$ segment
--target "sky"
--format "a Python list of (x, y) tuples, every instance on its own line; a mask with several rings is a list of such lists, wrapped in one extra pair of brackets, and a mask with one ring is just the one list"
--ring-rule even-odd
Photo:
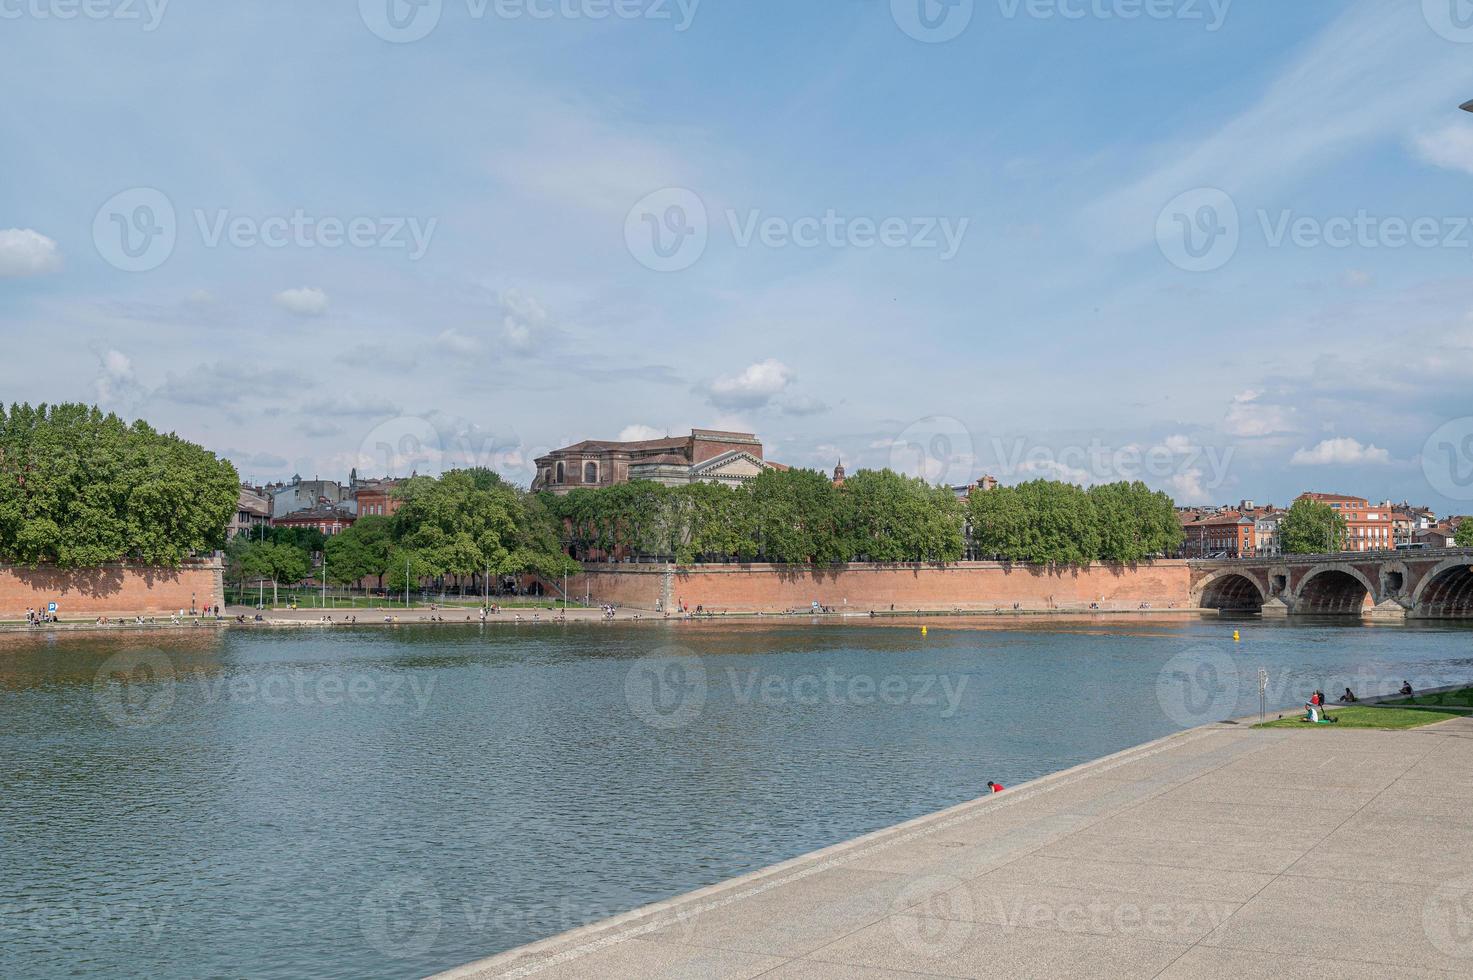
[(1309, 489), (1473, 511), (1473, 114), (1473, 6), (1466, 0), (530, 0), (256, 0), (0, 0), (0, 338), (0, 396), (7, 402), (87, 401), (205, 444), (251, 479), (393, 475), (486, 464), (525, 484), (537, 454), (584, 439), (647, 438), (707, 427), (758, 432), (770, 458), (801, 467), (894, 467), (938, 482), (1142, 479), (1183, 503), (1287, 502)]

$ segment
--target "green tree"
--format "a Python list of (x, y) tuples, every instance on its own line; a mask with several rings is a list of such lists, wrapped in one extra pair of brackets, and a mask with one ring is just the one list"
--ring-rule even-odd
[(954, 493), (946, 488), (931, 487), (924, 480), (902, 476), (888, 469), (876, 471), (861, 471), (848, 478), (839, 492), (845, 558), (881, 562), (952, 561), (960, 559), (964, 550), (962, 508)]
[(980, 554), (1008, 561), (1036, 563), (1084, 564), (1098, 559), (1102, 551), (1093, 502), (1083, 488), (1058, 482), (1039, 480), (1013, 487), (973, 492), (969, 500), (968, 510), (975, 546)]
[(328, 575), (331, 581), (350, 586), (368, 577), (377, 577), (382, 585), (382, 579), (388, 569), (388, 559), (392, 546), (392, 523), (389, 517), (378, 515), (365, 515), (340, 533), (327, 539), (325, 545)]
[(1174, 553), (1184, 537), (1172, 498), (1163, 493), (1153, 492), (1141, 481), (1129, 483), (1122, 482), (1092, 487), (1088, 492), (1094, 511), (1096, 532), (1099, 542), (1099, 556), (1102, 560), (1117, 562), (1136, 562), (1152, 557)]
[(1455, 544), (1459, 547), (1468, 548), (1473, 547), (1473, 518), (1463, 517), (1460, 521), (1455, 532), (1454, 539)]
[(231, 464), (172, 434), (160, 434), (142, 421), (127, 423), (115, 415), (80, 404), (30, 406), (21, 404), (0, 411), (0, 560), (30, 565), (49, 564), (80, 568), (123, 559), (171, 567), (191, 555), (224, 547), (226, 527), (237, 505), (238, 477)]
[(1289, 554), (1311, 554), (1332, 553), (1344, 550), (1347, 534), (1347, 522), (1342, 515), (1328, 504), (1312, 500), (1298, 500), (1286, 511), (1280, 526), (1280, 539), (1282, 550)]

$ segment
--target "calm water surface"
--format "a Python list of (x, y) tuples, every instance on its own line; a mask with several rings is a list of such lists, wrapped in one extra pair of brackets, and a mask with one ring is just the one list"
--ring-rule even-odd
[(1271, 708), (1301, 703), (1311, 688), (1378, 693), (1410, 679), (1419, 687), (1473, 678), (1473, 632), (1467, 628), (1241, 624), (1242, 643), (1231, 642), (1232, 624), (1196, 620), (1027, 626), (930, 620), (928, 637), (914, 625), (659, 625), (427, 627), (349, 631), (204, 631), (0, 638), (0, 976), (145, 975), (163, 977), (416, 977), (976, 797), (989, 777), (1010, 786), (1198, 723), (1258, 710), (1257, 668), (1269, 667)]

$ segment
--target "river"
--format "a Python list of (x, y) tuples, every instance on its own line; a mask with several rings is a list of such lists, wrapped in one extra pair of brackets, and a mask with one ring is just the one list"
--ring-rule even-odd
[(1300, 705), (1311, 689), (1381, 694), (1410, 679), (1417, 688), (1473, 678), (1473, 628), (1236, 622), (1184, 618), (1055, 622), (976, 620), (530, 625), (50, 634), (0, 636), (0, 977), (102, 975), (393, 978), (422, 976), (976, 797), (991, 778), (1010, 786), (1206, 721), (1258, 712), (1258, 668), (1268, 668), (1270, 709)]

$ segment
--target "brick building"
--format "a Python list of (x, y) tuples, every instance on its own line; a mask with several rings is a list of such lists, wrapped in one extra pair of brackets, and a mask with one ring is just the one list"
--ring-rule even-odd
[(282, 517), (272, 519), (271, 524), (277, 527), (315, 528), (327, 536), (336, 535), (353, 524), (356, 516), (345, 508), (327, 505), (321, 505), (313, 508), (294, 512)]
[(689, 436), (627, 442), (590, 440), (556, 450), (536, 460), (537, 472), (531, 490), (565, 494), (579, 488), (599, 488), (637, 480), (647, 480), (673, 486), (701, 482), (716, 482), (734, 486), (743, 484), (768, 469), (786, 469), (781, 465), (764, 460), (762, 442), (753, 434), (694, 428)]
[(1306, 500), (1327, 504), (1345, 520), (1347, 531), (1343, 550), (1351, 552), (1386, 551), (1394, 550), (1396, 543), (1396, 525), (1392, 508), (1381, 505), (1373, 505), (1367, 499), (1346, 495), (1309, 492), (1300, 496), (1297, 500)]
[(1181, 515), (1182, 528), (1185, 536), (1183, 544), (1183, 557), (1193, 558), (1212, 557), (1251, 557), (1257, 555), (1257, 516), (1237, 511), (1227, 511), (1219, 514), (1206, 514), (1187, 512)]
[(384, 479), (355, 482), (353, 490), (354, 511), (359, 516), (391, 516), (401, 507), (402, 501), (393, 496), (393, 490), (399, 484), (397, 480)]

